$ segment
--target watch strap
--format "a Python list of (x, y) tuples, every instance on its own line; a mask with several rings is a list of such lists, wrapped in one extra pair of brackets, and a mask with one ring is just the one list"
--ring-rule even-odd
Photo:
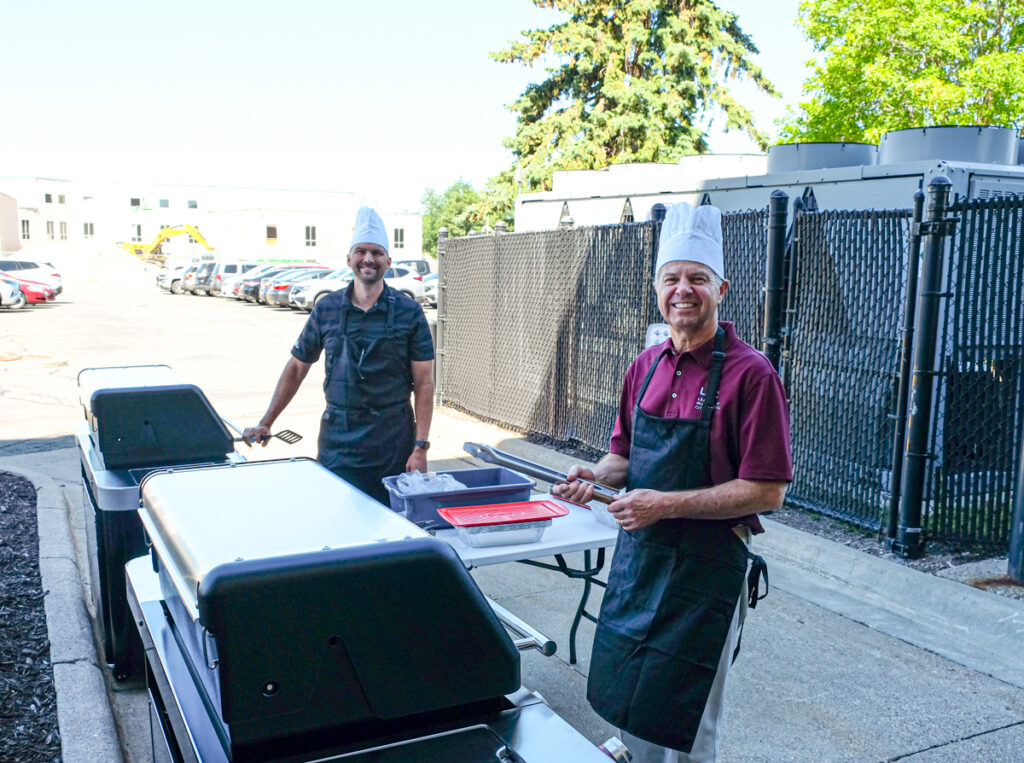
[(430, 442), (427, 440), (414, 440), (414, 446), (421, 448), (424, 450), (428, 450), (430, 446)]

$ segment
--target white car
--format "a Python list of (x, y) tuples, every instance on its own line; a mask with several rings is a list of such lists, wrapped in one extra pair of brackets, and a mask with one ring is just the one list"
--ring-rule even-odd
[(27, 300), (20, 287), (19, 283), (11, 279), (0, 277), (0, 306), (10, 309), (18, 309), (25, 306)]
[(0, 270), (10, 273), (16, 277), (43, 283), (52, 288), (58, 296), (62, 292), (62, 280), (59, 272), (50, 262), (40, 262), (24, 260), (6, 259), (0, 259)]
[[(326, 295), (338, 289), (346, 287), (353, 278), (351, 268), (344, 268), (338, 276), (322, 279), (296, 288), (290, 295), (290, 305), (308, 312), (312, 310), (316, 303)], [(425, 301), (423, 284), (420, 276), (408, 268), (393, 266), (385, 272), (384, 279), (390, 286), (420, 303)]]
[(384, 280), (393, 288), (405, 294), (422, 304), (425, 300), (424, 289), (421, 276), (416, 271), (404, 266), (393, 266), (385, 273)]
[(304, 283), (300, 282), (289, 295), (289, 304), (298, 309), (310, 312), (318, 301), (332, 292), (345, 287), (350, 283), (353, 277), (351, 269), (347, 267), (338, 271), (336, 275)]

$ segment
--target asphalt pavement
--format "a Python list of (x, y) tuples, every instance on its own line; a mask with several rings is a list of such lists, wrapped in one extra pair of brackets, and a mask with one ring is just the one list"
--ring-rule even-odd
[[(741, 653), (730, 676), (720, 750), (721, 761), (1024, 761), (1024, 603), (853, 550), (766, 519), (767, 533), (754, 539), (754, 549), (768, 560), (771, 591), (747, 619)], [(132, 302), (165, 322), (187, 303), (206, 314), (235, 315), (275, 352), (269, 357), (235, 362), (231, 384), (209, 371), (212, 358), (223, 358), (224, 347), (133, 348), (131, 342), (146, 342), (146, 328), (104, 313), (99, 299), (67, 299), (65, 313), (43, 312), (0, 324), (0, 419), (6, 422), (0, 441), (0, 469), (28, 477), (38, 489), (40, 559), (64, 760), (68, 763), (150, 760), (148, 712), (143, 686), (117, 684), (101, 660), (91, 602), (78, 452), (70, 435), (82, 414), (73, 390), (76, 370), (89, 366), (165, 361), (208, 392), (219, 411), (246, 422), (259, 414), (302, 318), (274, 314), (272, 326), (258, 310), (220, 302), (159, 302), (141, 292)], [(474, 570), (473, 575), (485, 594), (559, 643), (555, 657), (524, 653), (523, 684), (541, 693), (550, 705), (596, 744), (614, 733), (585, 703), (585, 688), (593, 626), (585, 621), (579, 630), (580, 663), (569, 666), (565, 639), (582, 583), (551, 572), (513, 563)], [(521, 437), (443, 407), (437, 412), (431, 438), (433, 468), (475, 465), (461, 449), (465, 441), (483, 442), (558, 468), (566, 468), (572, 460), (524, 441)], [(306, 455), (315, 448), (318, 391), (314, 382), (307, 398), (297, 398), (283, 426), (310, 434), (295, 448), (278, 443), (245, 454), (252, 458)], [(101, 336), (80, 348), (90, 330), (121, 325), (120, 337)], [(96, 278), (95, 262), (79, 271), (83, 284)], [(150, 272), (137, 281), (152, 289)]]

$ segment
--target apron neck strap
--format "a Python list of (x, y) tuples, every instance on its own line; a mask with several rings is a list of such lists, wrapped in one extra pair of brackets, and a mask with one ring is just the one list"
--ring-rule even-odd
[(724, 330), (719, 326), (716, 333), (715, 344), (713, 352), (710, 371), (702, 409), (702, 423), (709, 424), (711, 417), (717, 406), (717, 397), (722, 368), (726, 355), (724, 350), (726, 335)]

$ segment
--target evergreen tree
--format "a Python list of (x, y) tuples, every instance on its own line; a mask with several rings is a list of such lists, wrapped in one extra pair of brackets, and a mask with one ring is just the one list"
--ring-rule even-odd
[(523, 32), (523, 39), (492, 55), (496, 61), (529, 65), (554, 63), (544, 81), (531, 85), (510, 108), (519, 114), (515, 136), (505, 143), (514, 152), (525, 190), (548, 189), (552, 172), (559, 169), (591, 169), (624, 162), (674, 162), (682, 156), (707, 151), (706, 131), (712, 119), (724, 116), (726, 130), (742, 130), (765, 148), (768, 138), (755, 125), (750, 111), (730, 94), (728, 82), (746, 78), (766, 93), (776, 95), (774, 88), (750, 58), (758, 50), (737, 23), (736, 15), (707, 0), (530, 0), (539, 7), (554, 8), (568, 15), (568, 19), (549, 28)]

